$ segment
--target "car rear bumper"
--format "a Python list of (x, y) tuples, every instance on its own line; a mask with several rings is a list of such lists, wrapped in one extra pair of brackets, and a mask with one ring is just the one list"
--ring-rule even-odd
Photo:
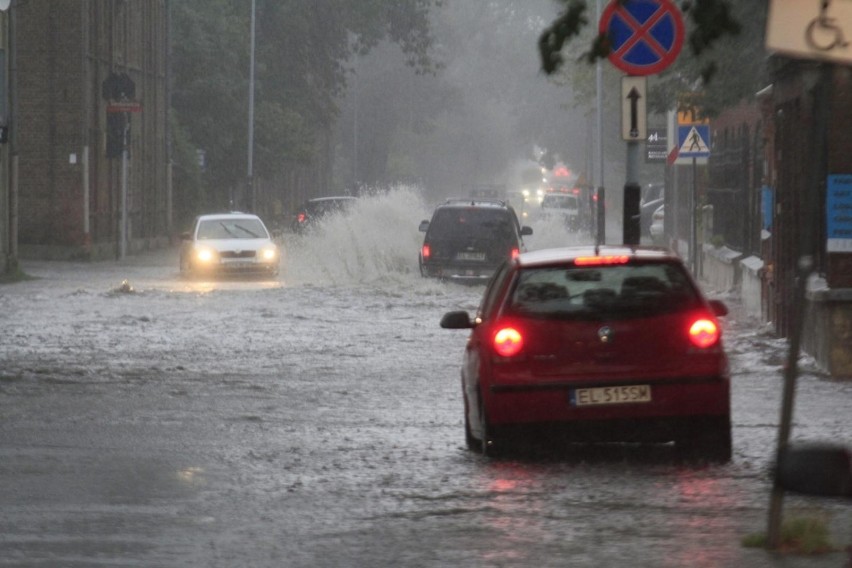
[(421, 274), (425, 277), (430, 277), (459, 282), (470, 283), (485, 283), (492, 277), (498, 266), (488, 265), (488, 266), (468, 264), (424, 264), (421, 265)]
[(705, 428), (730, 427), (730, 415), (715, 415), (663, 417), (625, 418), (606, 420), (542, 421), (532, 423), (491, 425), (489, 431), (493, 438), (499, 438), (503, 443), (521, 442), (525, 444), (547, 442), (590, 443), (629, 443), (648, 444), (677, 442)]
[[(489, 421), (496, 426), (505, 425), (565, 424), (573, 426), (582, 423), (600, 426), (621, 421), (662, 422), (675, 422), (692, 417), (709, 416), (726, 416), (730, 414), (730, 385), (727, 377), (698, 377), (692, 378), (657, 380), (642, 379), (613, 382), (580, 384), (574, 383), (520, 384), (516, 385), (506, 384), (496, 385), (488, 389), (485, 400)], [(578, 388), (594, 388), (646, 385), (650, 388), (650, 402), (605, 403), (583, 406), (578, 403)]]

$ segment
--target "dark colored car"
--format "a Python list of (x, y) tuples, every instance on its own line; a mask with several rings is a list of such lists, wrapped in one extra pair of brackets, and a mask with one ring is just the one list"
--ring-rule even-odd
[(420, 231), (426, 233), (419, 257), (420, 272), (424, 276), (464, 282), (486, 282), (502, 263), (520, 254), (524, 249), (522, 237), (532, 234), (532, 228), (520, 225), (515, 210), (502, 201), (485, 199), (454, 199), (446, 202), (436, 208), (430, 220), (421, 221)]
[(345, 213), (356, 203), (358, 198), (351, 196), (335, 196), (331, 197), (321, 197), (308, 200), (299, 207), (291, 225), (291, 231), (301, 233), (312, 227), (316, 226), (321, 220), (333, 214)]
[(488, 285), (474, 320), (465, 311), (445, 313), (440, 326), (452, 329), (472, 329), (465, 350), (461, 372), (467, 444), (488, 454), (502, 449), (504, 442), (554, 439), (558, 441), (662, 443), (673, 442), (686, 455), (727, 462), (731, 456), (730, 381), (718, 317), (728, 313), (723, 302), (706, 299), (678, 257), (662, 248), (601, 246), (553, 249), (530, 252), (503, 264)]

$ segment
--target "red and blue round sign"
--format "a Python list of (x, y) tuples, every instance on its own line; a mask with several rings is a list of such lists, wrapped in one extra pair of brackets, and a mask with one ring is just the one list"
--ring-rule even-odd
[(599, 24), (599, 31), (609, 38), (611, 46), (610, 61), (617, 67), (630, 75), (643, 76), (657, 73), (668, 67), (677, 57), (684, 41), (684, 26), (680, 12), (671, 0), (611, 0), (603, 12)]

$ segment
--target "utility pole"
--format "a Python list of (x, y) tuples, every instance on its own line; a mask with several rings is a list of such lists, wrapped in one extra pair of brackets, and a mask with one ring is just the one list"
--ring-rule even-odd
[(255, 64), (256, 0), (252, 0), (251, 5), (250, 46), (249, 91), (248, 98), (248, 127), (247, 184), (247, 188), (250, 205), (249, 210), (255, 213), (257, 212), (256, 194), (253, 176), (253, 150), (254, 128), (254, 105), (255, 83)]

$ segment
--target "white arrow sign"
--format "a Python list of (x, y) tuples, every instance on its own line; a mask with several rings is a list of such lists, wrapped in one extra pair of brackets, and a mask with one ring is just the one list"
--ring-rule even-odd
[(623, 76), (622, 81), (622, 139), (628, 141), (641, 141), (647, 139), (646, 84), (646, 76)]

